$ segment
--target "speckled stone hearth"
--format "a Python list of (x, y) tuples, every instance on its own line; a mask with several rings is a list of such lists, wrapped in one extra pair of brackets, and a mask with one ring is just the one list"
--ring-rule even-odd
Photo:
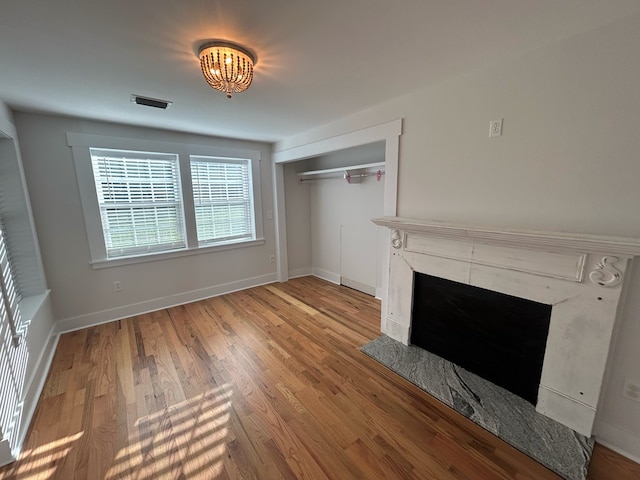
[(568, 480), (585, 480), (593, 448), (594, 441), (547, 417), (536, 412), (532, 405), (518, 396), (479, 377), (452, 363), (415, 346), (407, 346), (384, 335), (362, 347), (362, 351), (455, 410)]

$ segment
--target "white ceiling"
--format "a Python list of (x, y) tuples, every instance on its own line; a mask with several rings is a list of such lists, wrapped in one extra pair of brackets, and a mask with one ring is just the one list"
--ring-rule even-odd
[[(531, 50), (640, 12), (640, 0), (263, 0), (2, 0), (0, 7), (0, 99), (16, 110), (39, 111), (200, 133), (269, 141), (275, 141), (419, 89), (452, 75)], [(225, 39), (243, 44), (259, 54), (251, 89), (230, 99), (209, 87), (202, 78), (196, 53), (199, 45), (208, 39)], [(130, 103), (131, 93), (174, 101), (173, 107), (166, 112)]]

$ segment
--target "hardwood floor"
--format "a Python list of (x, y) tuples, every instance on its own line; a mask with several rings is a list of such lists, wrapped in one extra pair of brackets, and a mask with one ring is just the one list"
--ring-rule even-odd
[[(20, 459), (0, 471), (0, 479), (302, 479), (393, 479), (482, 480), (486, 479), (551, 480), (558, 476), (440, 403), (360, 352), (359, 347), (379, 335), (379, 303), (369, 296), (307, 276), (281, 284), (268, 285), (62, 335)], [(588, 479), (593, 480), (640, 478), (640, 466), (598, 445)]]

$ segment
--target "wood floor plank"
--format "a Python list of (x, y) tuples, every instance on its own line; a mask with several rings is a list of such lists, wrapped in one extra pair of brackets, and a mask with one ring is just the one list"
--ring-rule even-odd
[[(380, 302), (367, 295), (310, 276), (279, 284), (271, 284), (65, 334), (60, 340), (19, 461), (0, 469), (0, 480), (233, 479), (282, 480), (301, 479), (559, 480), (558, 476), (360, 352), (361, 346), (379, 335)], [(627, 480), (640, 478), (640, 466), (599, 445), (595, 451), (588, 480)]]

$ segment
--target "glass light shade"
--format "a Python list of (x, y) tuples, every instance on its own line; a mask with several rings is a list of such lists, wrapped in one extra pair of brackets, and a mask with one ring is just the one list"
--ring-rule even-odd
[(239, 93), (244, 91), (251, 85), (253, 77), (253, 70), (256, 59), (252, 53), (240, 46), (227, 42), (210, 42), (200, 47), (199, 54), (201, 69), (206, 81), (212, 88), (226, 93), (229, 99), (233, 93)]

